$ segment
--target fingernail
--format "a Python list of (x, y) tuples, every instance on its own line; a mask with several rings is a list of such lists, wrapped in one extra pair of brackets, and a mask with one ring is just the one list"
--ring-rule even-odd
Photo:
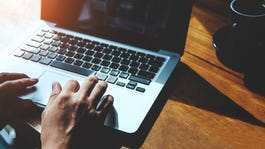
[(58, 86), (57, 82), (53, 82), (52, 85), (52, 91), (57, 91), (58, 90)]
[(30, 81), (33, 82), (37, 82), (38, 80), (38, 78), (30, 78)]

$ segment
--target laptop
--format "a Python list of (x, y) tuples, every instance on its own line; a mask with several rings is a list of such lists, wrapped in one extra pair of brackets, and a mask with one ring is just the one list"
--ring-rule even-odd
[(192, 4), (192, 0), (66, 0), (41, 0), (41, 17), (40, 24), (32, 34), (10, 54), (10, 62), (5, 62), (8, 66), (1, 71), (18, 72), (22, 72), (27, 74), (31, 77), (39, 78), (39, 81), (34, 92), (22, 97), (24, 98), (31, 99), (38, 105), (42, 107), (46, 107), (51, 91), (51, 85), (53, 81), (59, 81), (63, 86), (69, 79), (76, 79), (81, 83), (86, 76), (95, 75), (101, 80), (108, 82), (108, 87), (106, 94), (112, 94), (115, 100), (113, 107), (115, 115), (114, 125), (105, 125), (116, 131), (126, 134), (136, 134), (151, 114), (160, 113), (155, 109), (150, 113), (152, 109), (158, 101), (166, 98), (163, 91), (167, 88), (171, 80), (176, 74), (176, 67), (179, 62), (184, 50), (185, 43), (191, 10)]

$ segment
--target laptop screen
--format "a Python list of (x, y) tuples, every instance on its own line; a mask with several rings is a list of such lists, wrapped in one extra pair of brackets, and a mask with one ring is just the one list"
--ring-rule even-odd
[(66, 28), (88, 34), (131, 45), (148, 49), (157, 50), (161, 49), (168, 50), (180, 53), (183, 53), (188, 24), (190, 15), (191, 6), (191, 2), (186, 2), (190, 0), (42, 0), (41, 19), (47, 21), (54, 22), (60, 27)]

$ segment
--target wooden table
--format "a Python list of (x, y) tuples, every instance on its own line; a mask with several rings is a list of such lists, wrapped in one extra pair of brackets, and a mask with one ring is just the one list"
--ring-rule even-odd
[[(248, 90), (244, 85), (243, 78), (243, 74), (234, 71), (221, 64), (216, 58), (214, 49), (211, 42), (213, 33), (221, 27), (229, 23), (229, 18), (213, 12), (204, 8), (194, 5), (192, 13), (185, 51), (179, 72), (179, 76), (178, 80), (175, 84), (174, 91), (169, 99), (142, 146), (143, 149), (178, 148), (203, 148), (216, 149), (220, 148), (224, 149), (245, 148), (265, 148), (265, 97), (254, 93)], [(18, 40), (23, 39), (22, 34), (27, 31), (27, 26), (39, 18), (39, 7), (40, 2), (35, 0), (22, 0), (18, 1), (14, 0), (4, 1), (6, 0), (0, 0), (0, 25), (1, 31), (0, 42), (1, 54), (9, 52), (4, 50), (15, 37)], [(36, 132), (40, 131), (40, 115), (37, 113), (37, 118), (30, 121), (29, 125), (32, 130)], [(37, 140), (40, 138), (29, 138), (33, 140)]]

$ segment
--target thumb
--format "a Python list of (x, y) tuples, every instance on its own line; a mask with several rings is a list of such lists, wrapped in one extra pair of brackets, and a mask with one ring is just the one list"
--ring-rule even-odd
[(52, 94), (51, 92), (48, 104), (54, 100), (55, 100), (55, 98), (59, 95), (62, 90), (62, 88), (59, 82), (53, 82), (52, 85)]

